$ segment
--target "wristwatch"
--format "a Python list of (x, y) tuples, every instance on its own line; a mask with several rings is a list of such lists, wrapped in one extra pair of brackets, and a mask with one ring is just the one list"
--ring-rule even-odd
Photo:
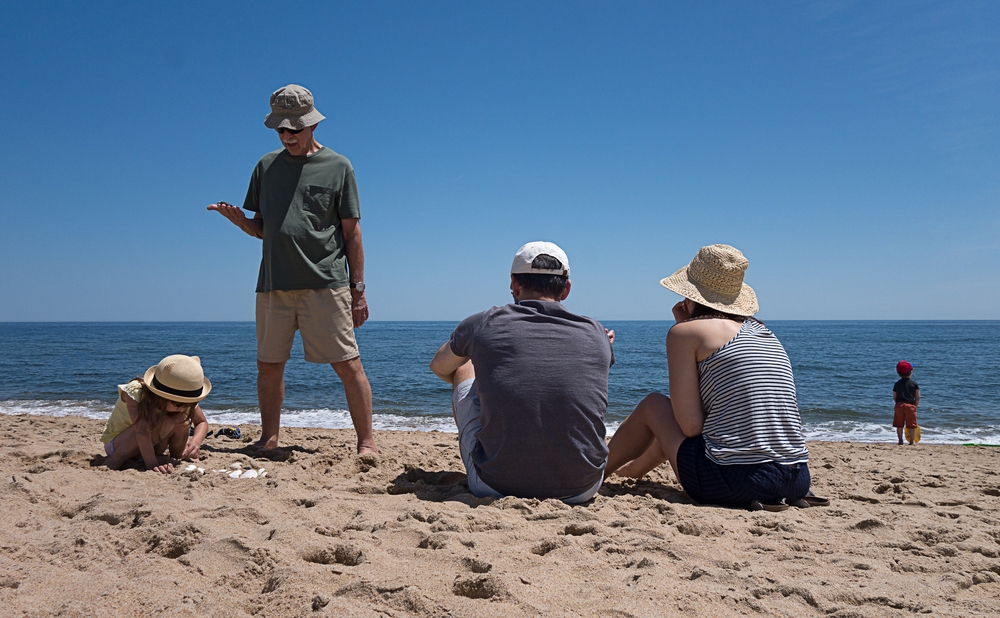
[(360, 281), (351, 283), (349, 287), (359, 292), (363, 293), (365, 289), (365, 283)]

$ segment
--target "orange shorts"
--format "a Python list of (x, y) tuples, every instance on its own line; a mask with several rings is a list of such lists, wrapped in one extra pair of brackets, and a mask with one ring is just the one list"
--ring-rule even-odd
[(917, 407), (913, 404), (898, 402), (895, 405), (893, 427), (908, 427), (912, 428), (917, 426), (916, 413)]

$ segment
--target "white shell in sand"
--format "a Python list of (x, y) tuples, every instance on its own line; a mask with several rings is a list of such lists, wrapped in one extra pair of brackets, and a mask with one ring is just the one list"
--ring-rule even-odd
[(243, 466), (239, 463), (233, 463), (230, 465), (230, 469), (237, 470), (242, 470)]
[(192, 465), (188, 465), (185, 469), (185, 471), (192, 471), (196, 469), (197, 468), (195, 465), (191, 464)]
[(197, 468), (197, 470), (199, 473), (200, 474), (205, 474), (206, 470), (203, 468)]
[(241, 475), (241, 471), (237, 470), (235, 470), (231, 472), (227, 475), (231, 478), (239, 478)]
[(244, 471), (243, 474), (238, 478), (254, 478), (258, 477), (258, 472), (255, 470), (251, 470)]

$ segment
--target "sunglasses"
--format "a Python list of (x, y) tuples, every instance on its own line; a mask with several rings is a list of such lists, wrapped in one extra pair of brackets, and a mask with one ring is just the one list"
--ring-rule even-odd
[(293, 134), (297, 134), (302, 133), (303, 129), (293, 130), (294, 129), (283, 128), (280, 128), (276, 129), (279, 134), (289, 133), (295, 135)]

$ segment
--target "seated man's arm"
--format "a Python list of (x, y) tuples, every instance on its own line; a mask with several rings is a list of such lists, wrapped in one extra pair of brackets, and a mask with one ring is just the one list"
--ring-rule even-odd
[(456, 355), (451, 348), (450, 340), (444, 343), (439, 349), (430, 363), (430, 370), (440, 378), (449, 384), (453, 383), (454, 373), (470, 359)]

